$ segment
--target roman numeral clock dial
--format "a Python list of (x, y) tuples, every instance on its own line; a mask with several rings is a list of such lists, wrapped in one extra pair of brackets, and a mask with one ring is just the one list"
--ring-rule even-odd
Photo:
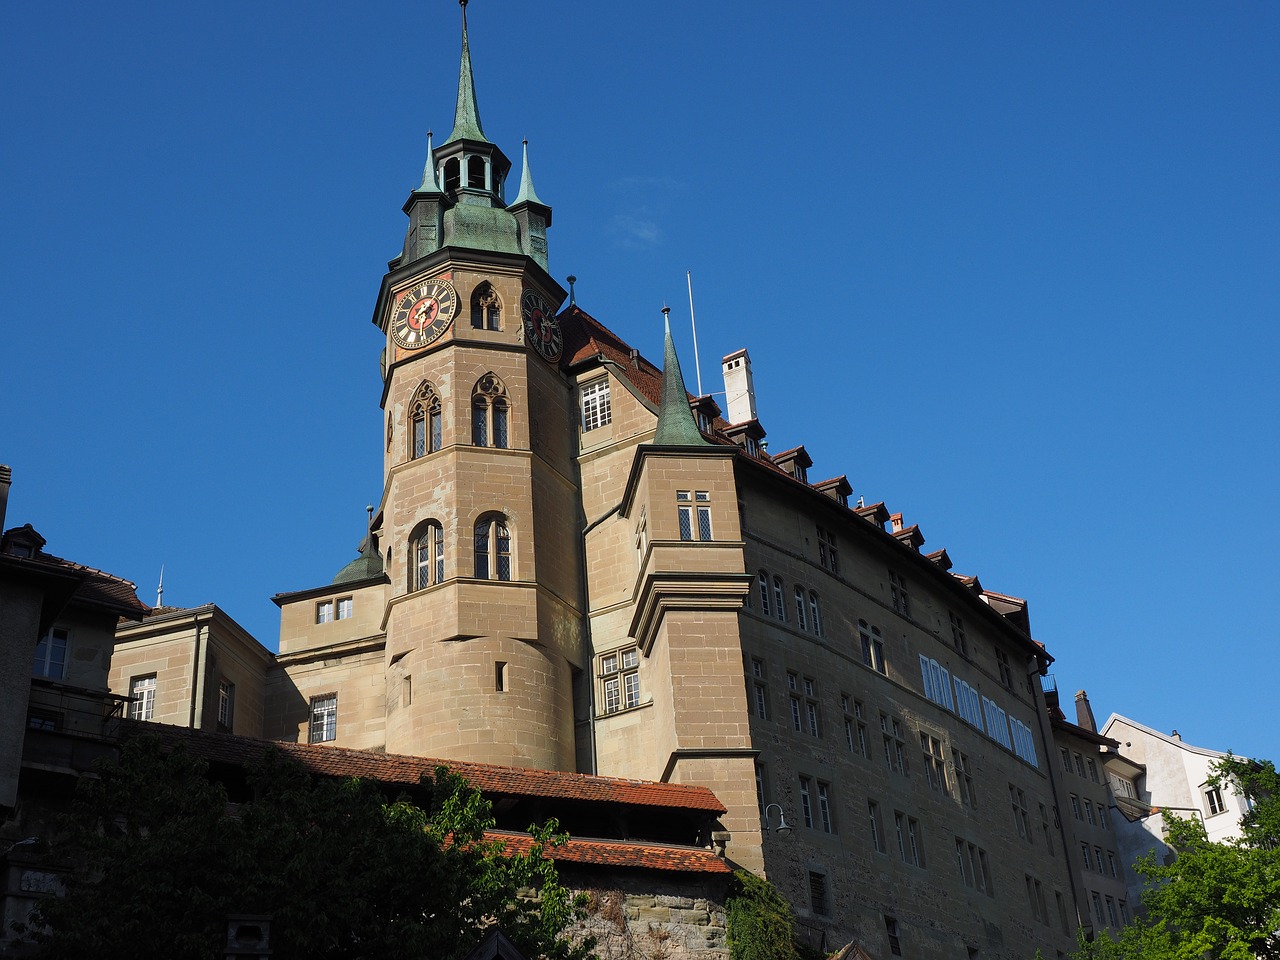
[(560, 359), (563, 346), (563, 336), (552, 306), (534, 290), (526, 289), (523, 294), (521, 303), (525, 337), (526, 341), (547, 361), (553, 363)]
[(450, 326), (456, 314), (458, 301), (456, 290), (448, 280), (437, 278), (421, 282), (410, 288), (404, 293), (393, 308), (391, 331), (393, 341), (403, 348), (415, 350), (429, 345), (439, 338)]

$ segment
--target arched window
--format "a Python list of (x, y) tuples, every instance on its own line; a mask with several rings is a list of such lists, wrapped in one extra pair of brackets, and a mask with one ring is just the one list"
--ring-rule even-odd
[(509, 445), (509, 405), (505, 389), (500, 379), (494, 373), (488, 373), (478, 380), (472, 395), (472, 443), (476, 446), (488, 446), (506, 449)]
[(770, 616), (770, 594), (769, 577), (766, 571), (760, 570), (758, 576), (758, 584), (759, 598), (761, 613), (766, 616)]
[(439, 450), (442, 446), (442, 407), (441, 402), (433, 386), (425, 380), (416, 391), (410, 405), (409, 418), (410, 458), (414, 459)]
[(807, 630), (806, 621), (806, 613), (805, 592), (802, 586), (797, 585), (794, 590), (796, 614), (796, 623), (798, 628), (802, 631)]
[(486, 329), (496, 331), (501, 329), (501, 304), (497, 295), (492, 286), (487, 281), (477, 286), (471, 297), (471, 319), (472, 327), (476, 329)]
[(500, 514), (487, 514), (478, 520), (474, 529), (474, 574), (477, 579), (512, 580), (511, 537), (506, 518)]
[(787, 618), (786, 610), (784, 599), (783, 583), (780, 577), (775, 576), (773, 579), (773, 589), (776, 615), (779, 620), (786, 622)]
[(447, 160), (444, 165), (444, 188), (446, 192), (456, 191), (459, 187), (461, 183), (461, 170), (460, 161), (456, 156)]
[(810, 590), (809, 597), (810, 619), (812, 631), (816, 636), (821, 637), (823, 634), (822, 621), (819, 596), (814, 592)]
[(470, 156), (467, 161), (468, 188), (486, 189), (486, 164), (484, 158), (479, 156)]
[(430, 520), (421, 525), (415, 537), (411, 538), (411, 549), (409, 561), (410, 591), (420, 590), (444, 581), (445, 549), (442, 526), (436, 521)]

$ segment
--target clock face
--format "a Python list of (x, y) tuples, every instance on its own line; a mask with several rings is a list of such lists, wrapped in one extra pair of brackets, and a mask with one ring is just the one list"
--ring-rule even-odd
[(392, 339), (399, 345), (407, 349), (420, 349), (437, 340), (450, 326), (457, 312), (458, 300), (456, 290), (448, 280), (438, 278), (420, 282), (406, 291), (393, 308), (391, 325)]
[(525, 338), (548, 362), (555, 362), (561, 357), (563, 345), (562, 334), (551, 305), (536, 292), (532, 290), (525, 290), (521, 301)]

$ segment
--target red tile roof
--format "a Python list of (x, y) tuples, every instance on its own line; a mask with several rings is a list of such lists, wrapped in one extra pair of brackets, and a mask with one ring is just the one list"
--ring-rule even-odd
[[(118, 576), (38, 550), (31, 557), (12, 556), (13, 561), (45, 567), (73, 576), (79, 581), (72, 597), (73, 602), (103, 608), (130, 619), (139, 620), (151, 609), (137, 597), (135, 584)], [(28, 525), (22, 529), (31, 531), (42, 545), (43, 541)], [(7, 536), (16, 532), (9, 531)]]
[(330, 746), (267, 741), (153, 723), (130, 723), (133, 732), (155, 734), (168, 741), (185, 743), (192, 752), (207, 759), (242, 765), (255, 762), (269, 745), (296, 759), (311, 772), (326, 776), (367, 778), (386, 783), (412, 786), (442, 765), (488, 796), (536, 797), (687, 810), (719, 815), (728, 811), (708, 787), (627, 779), (370, 752)]
[[(733, 871), (724, 860), (708, 849), (638, 842), (570, 838), (565, 844), (544, 849), (544, 856), (556, 861), (616, 867), (655, 869), (669, 871), (729, 874)], [(488, 831), (485, 838), (501, 842), (508, 854), (527, 853), (535, 841), (527, 834), (499, 831)]]

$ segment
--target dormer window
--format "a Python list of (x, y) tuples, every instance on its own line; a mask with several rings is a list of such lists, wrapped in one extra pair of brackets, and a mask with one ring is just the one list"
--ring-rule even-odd
[(745, 438), (745, 449), (748, 454), (752, 456), (759, 456), (760, 452), (759, 442), (754, 438), (749, 436)]
[(484, 158), (479, 156), (472, 156), (467, 159), (467, 187), (475, 189), (487, 189), (487, 179), (486, 164)]

